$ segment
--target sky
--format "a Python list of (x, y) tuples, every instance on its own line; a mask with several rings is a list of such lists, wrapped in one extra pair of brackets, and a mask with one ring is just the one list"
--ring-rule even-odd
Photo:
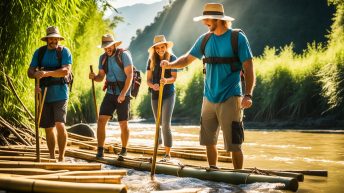
[(161, 1), (162, 0), (112, 0), (111, 2), (114, 7), (117, 8), (128, 6), (140, 3), (147, 4), (149, 4)]

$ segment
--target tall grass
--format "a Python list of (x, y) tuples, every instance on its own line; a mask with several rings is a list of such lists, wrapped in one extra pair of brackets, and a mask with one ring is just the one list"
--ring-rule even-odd
[[(59, 1), (49, 0), (18, 0), (14, 1), (1, 1), (0, 6), (2, 12), (0, 19), (1, 23), (0, 32), (0, 72), (0, 85), (1, 89), (0, 98), (0, 114), (11, 121), (20, 120), (30, 123), (16, 99), (10, 91), (5, 80), (5, 74), (9, 75), (12, 79), (21, 99), (22, 99), (27, 107), (33, 111), (34, 107), (34, 81), (27, 78), (27, 70), (31, 61), (32, 55), (37, 48), (45, 44), (40, 38), (46, 35), (45, 31), (47, 27), (53, 25), (59, 27), (61, 33), (66, 39), (60, 43), (71, 49), (73, 57), (73, 63), (72, 68), (74, 72), (75, 78), (74, 88), (72, 92), (70, 101), (71, 111), (80, 112), (81, 106), (79, 99), (86, 93), (88, 88), (84, 81), (87, 77), (87, 73), (88, 65), (98, 61), (93, 55), (97, 55), (96, 45), (102, 34), (109, 30), (109, 22), (102, 21), (102, 13), (98, 11), (96, 1), (92, 0), (63, 0)], [(83, 117), (77, 120), (84, 120)]]

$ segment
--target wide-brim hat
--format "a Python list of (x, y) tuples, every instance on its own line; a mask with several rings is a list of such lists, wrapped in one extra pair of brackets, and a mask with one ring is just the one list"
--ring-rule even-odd
[(204, 7), (203, 11), (203, 15), (202, 16), (194, 17), (193, 20), (195, 21), (199, 21), (205, 19), (216, 19), (228, 21), (234, 21), (235, 19), (229, 16), (227, 16), (225, 15), (223, 5), (218, 3), (207, 3)]
[(41, 40), (43, 41), (47, 41), (47, 38), (59, 38), (60, 40), (64, 40), (64, 39), (60, 34), (58, 28), (55, 26), (49, 26), (46, 30), (46, 36), (42, 37)]
[(174, 44), (174, 43), (170, 41), (166, 41), (166, 39), (164, 35), (156, 35), (153, 40), (153, 44), (148, 50), (149, 53), (150, 51), (154, 50), (154, 47), (161, 44), (165, 44), (167, 45), (167, 49), (172, 48)]
[(98, 46), (98, 48), (106, 48), (111, 46), (115, 44), (115, 47), (117, 47), (123, 42), (119, 41), (116, 41), (112, 35), (110, 34), (106, 34), (102, 36), (102, 41), (101, 45)]

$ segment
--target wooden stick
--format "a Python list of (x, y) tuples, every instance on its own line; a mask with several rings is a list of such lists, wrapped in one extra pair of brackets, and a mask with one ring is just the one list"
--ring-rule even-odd
[(39, 131), (38, 116), (39, 116), (40, 96), (39, 98), (40, 93), (36, 91), (37, 88), (39, 88), (39, 79), (35, 79), (35, 130), (36, 146), (36, 156), (37, 162), (40, 162), (40, 148)]
[[(158, 105), (156, 121), (155, 140), (154, 146), (153, 159), (151, 167), (151, 179), (153, 180), (156, 168), (156, 159), (158, 148), (158, 141), (160, 129), (159, 130), (160, 126), (161, 111), (162, 107), (162, 100), (164, 84), (160, 83), (159, 92)], [(161, 78), (164, 78), (165, 72), (165, 68), (162, 68), (161, 74)]]
[(29, 143), (22, 138), (10, 124), (4, 119), (0, 116), (0, 123), (10, 130), (21, 142), (28, 146), (30, 145)]
[[(94, 80), (92, 78), (92, 92), (93, 94), (94, 106), (96, 114), (96, 121), (98, 121), (98, 115), (99, 117), (98, 112), (96, 100), (95, 89), (94, 83)], [(93, 67), (94, 66), (90, 65), (90, 70), (92, 74), (93, 72)]]
[(18, 100), (23, 107), (30, 117), (32, 121), (34, 121), (34, 117), (33, 116), (27, 108), (19, 97), (15, 89), (9, 76), (7, 75), (6, 74), (7, 82), (8, 82), (11, 89), (11, 90)]

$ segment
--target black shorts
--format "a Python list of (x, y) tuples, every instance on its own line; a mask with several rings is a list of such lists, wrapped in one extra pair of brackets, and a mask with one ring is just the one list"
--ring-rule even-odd
[(67, 107), (68, 100), (64, 100), (62, 101), (58, 101), (49, 103), (45, 103), (43, 107), (40, 124), (41, 129), (42, 128), (49, 128), (54, 127), (56, 122), (59, 122), (66, 123)]
[(118, 121), (127, 121), (129, 117), (130, 100), (130, 96), (126, 96), (124, 101), (121, 103), (117, 103), (118, 95), (115, 95), (107, 93), (106, 94), (102, 102), (99, 115), (107, 115), (113, 117), (113, 114), (116, 109)]

